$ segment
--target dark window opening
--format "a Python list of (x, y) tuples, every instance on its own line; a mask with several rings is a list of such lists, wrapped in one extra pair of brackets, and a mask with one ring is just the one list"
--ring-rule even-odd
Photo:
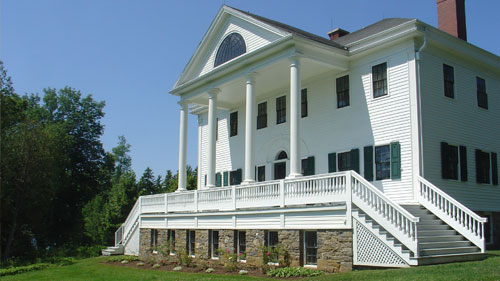
[(216, 258), (219, 257), (219, 231), (210, 230), (209, 233), (209, 246), (210, 244), (209, 254), (212, 258)]
[(266, 128), (267, 126), (267, 102), (263, 102), (263, 103), (258, 104), (257, 123), (257, 129)]
[(346, 171), (351, 169), (351, 153), (350, 151), (348, 152), (338, 153), (338, 171)]
[(188, 253), (190, 256), (194, 256), (195, 254), (195, 231), (191, 230), (188, 230)]
[(232, 112), (230, 115), (230, 137), (235, 136), (238, 134), (238, 112)]
[(372, 67), (372, 74), (373, 90), (373, 94), (374, 98), (386, 95), (388, 94), (387, 79), (387, 63), (383, 63)]
[(340, 108), (351, 105), (350, 104), (349, 95), (349, 75), (347, 75), (336, 79), (337, 102), (337, 107)]
[(265, 245), (270, 248), (269, 257), (269, 261), (273, 263), (277, 263), (278, 261), (278, 254), (276, 250), (276, 246), (277, 246), (279, 242), (278, 233), (277, 231), (267, 231), (266, 236)]
[(237, 250), (238, 258), (241, 260), (246, 260), (246, 232), (244, 231), (237, 231)]
[(228, 61), (245, 53), (246, 51), (246, 46), (245, 42), (243, 38), (240, 34), (236, 33), (231, 33), (224, 39), (220, 45), (216, 55), (214, 66), (214, 68)]
[(258, 182), (262, 182), (265, 181), (265, 166), (259, 166), (257, 169), (257, 180)]
[(229, 176), (230, 180), (230, 185), (239, 185), (242, 181), (242, 169), (237, 169), (239, 170), (231, 171), (230, 172)]
[(284, 96), (276, 98), (276, 123), (278, 124), (285, 123), (286, 121), (286, 96)]
[(458, 180), (459, 170), (459, 153), (458, 146), (450, 145), (446, 143), (441, 143), (441, 153), (442, 175), (442, 179), (451, 179)]
[(443, 69), (444, 87), (444, 92), (445, 96), (450, 98), (454, 98), (454, 68), (448, 65), (444, 64), (443, 65)]
[(157, 246), (158, 232), (158, 230), (156, 229), (151, 229), (151, 242), (150, 244), (152, 249), (155, 251)]
[(317, 252), (318, 248), (317, 243), (317, 232), (315, 231), (305, 231), (304, 234), (304, 243), (305, 241), (304, 250), (305, 264), (308, 265), (317, 265)]
[(168, 230), (167, 235), (167, 241), (169, 244), (169, 253), (173, 255), (174, 253), (175, 255), (175, 230)]
[(475, 152), (476, 160), (476, 179), (477, 183), (489, 184), (490, 182), (490, 172), (491, 168), (490, 157), (490, 153), (484, 152), (480, 150), (476, 149), (476, 154)]
[(303, 118), (308, 116), (308, 110), (307, 93), (307, 88), (301, 90), (301, 117)]
[(383, 145), (385, 146), (381, 146), (375, 147), (375, 154), (376, 176), (376, 180), (390, 179), (391, 163), (390, 146), (388, 145)]
[(488, 99), (487, 95), (486, 90), (485, 80), (479, 77), (476, 77), (477, 85), (477, 98), (478, 106), (485, 109), (488, 109)]

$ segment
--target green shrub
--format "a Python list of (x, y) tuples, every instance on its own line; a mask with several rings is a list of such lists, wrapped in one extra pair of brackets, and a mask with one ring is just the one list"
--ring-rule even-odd
[(52, 265), (48, 263), (37, 263), (39, 264), (34, 264), (26, 266), (14, 267), (6, 268), (4, 269), (0, 269), (0, 276), (13, 275), (26, 272), (38, 270), (46, 268)]
[(120, 262), (124, 260), (126, 260), (130, 262), (134, 261), (138, 261), (139, 259), (139, 258), (135, 256), (121, 255), (119, 256), (113, 256), (108, 258), (107, 261), (110, 262)]
[(278, 268), (269, 270), (267, 273), (268, 276), (273, 277), (287, 278), (290, 277), (309, 277), (318, 276), (324, 273), (322, 272), (324, 271), (300, 267), (285, 267), (281, 268)]

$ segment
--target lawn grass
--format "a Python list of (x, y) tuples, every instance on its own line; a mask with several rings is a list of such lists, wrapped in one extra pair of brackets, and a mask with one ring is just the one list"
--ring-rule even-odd
[[(57, 267), (52, 267), (38, 271), (2, 277), (2, 280), (112, 280), (261, 280), (262, 278), (247, 276), (230, 275), (196, 274), (148, 270), (140, 268), (119, 267), (103, 263), (107, 258), (102, 257), (78, 260), (72, 265)], [(331, 274), (301, 280), (400, 280), (408, 281), (413, 280), (500, 280), (500, 251), (488, 251), (488, 258), (482, 261), (455, 263), (399, 269), (387, 269), (357, 270), (347, 273)]]

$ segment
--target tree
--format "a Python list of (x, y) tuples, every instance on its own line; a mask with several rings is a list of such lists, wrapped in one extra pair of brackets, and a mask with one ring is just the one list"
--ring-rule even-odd
[(127, 143), (127, 142), (124, 136), (123, 135), (118, 137), (119, 139), (118, 145), (112, 149), (113, 154), (115, 158), (116, 165), (115, 170), (115, 179), (119, 178), (123, 173), (126, 173), (131, 171), (132, 160), (130, 156), (127, 154), (131, 151), (130, 150), (131, 145)]
[(144, 172), (138, 183), (139, 195), (149, 195), (159, 193), (160, 191), (156, 185), (155, 182), (155, 178), (152, 170), (148, 167), (147, 167)]

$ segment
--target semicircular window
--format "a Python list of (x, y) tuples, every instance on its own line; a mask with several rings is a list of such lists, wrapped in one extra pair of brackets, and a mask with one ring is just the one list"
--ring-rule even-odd
[(231, 33), (224, 39), (220, 45), (216, 55), (214, 66), (215, 67), (243, 54), (246, 52), (246, 47), (245, 42), (243, 38), (240, 34), (236, 33)]

